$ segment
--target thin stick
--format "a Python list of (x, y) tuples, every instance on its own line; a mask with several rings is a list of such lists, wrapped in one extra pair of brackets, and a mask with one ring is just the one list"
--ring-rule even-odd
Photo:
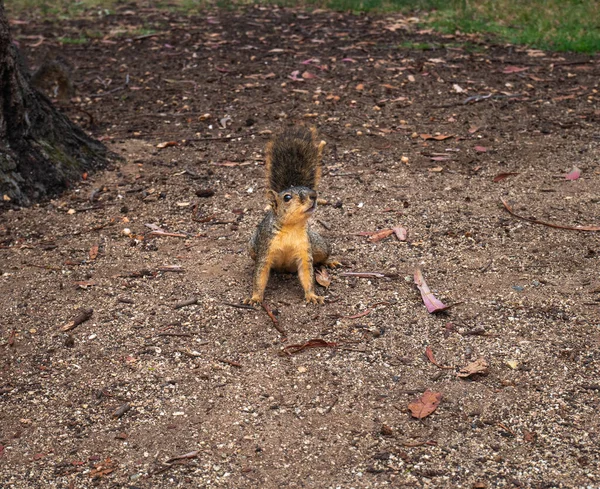
[(242, 368), (242, 366), (240, 363), (222, 358), (218, 358), (217, 360), (221, 362), (237, 368)]
[(543, 225), (554, 228), (567, 230), (582, 231), (587, 231), (591, 232), (600, 231), (600, 226), (572, 226), (556, 224), (538, 220), (537, 219), (529, 218), (516, 214), (505, 200), (501, 198), (501, 201), (508, 212), (513, 216), (519, 219), (527, 221), (533, 223)]
[(267, 304), (263, 301), (261, 305), (268, 315), (272, 321), (275, 328), (281, 335), (286, 336), (287, 336), (286, 332), (285, 331), (280, 325), (278, 320), (273, 313)]
[(179, 309), (187, 306), (194, 305), (198, 303), (198, 298), (193, 298), (185, 300), (179, 302), (174, 305), (174, 309)]
[(80, 310), (78, 315), (71, 321), (62, 327), (60, 331), (68, 331), (73, 329), (84, 322), (88, 320), (92, 317), (93, 312), (93, 308), (85, 308)]
[(231, 307), (249, 310), (255, 310), (253, 306), (244, 304), (239, 304), (226, 302), (222, 302), (223, 305), (226, 305)]

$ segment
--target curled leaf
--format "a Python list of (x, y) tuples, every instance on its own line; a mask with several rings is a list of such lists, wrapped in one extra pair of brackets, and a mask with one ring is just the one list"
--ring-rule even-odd
[(452, 306), (444, 305), (440, 300), (436, 298), (430, 290), (421, 272), (420, 268), (417, 268), (414, 273), (414, 281), (418, 288), (421, 293), (422, 298), (425, 305), (429, 313), (433, 313), (443, 311)]
[(166, 142), (162, 142), (156, 145), (158, 146), (156, 146), (158, 149), (162, 149), (168, 147), (175, 146), (179, 145), (177, 141), (168, 141)]
[(395, 227), (392, 229), (394, 233), (399, 241), (406, 241), (407, 239), (407, 232), (406, 228), (400, 227)]
[(89, 256), (90, 260), (95, 260), (97, 257), (99, 250), (99, 245), (96, 244), (92, 246), (89, 251)]
[(517, 172), (507, 172), (505, 173), (501, 173), (497, 175), (493, 178), (493, 182), (496, 183), (497, 183), (511, 176), (515, 176), (520, 174)]
[(420, 137), (425, 140), (434, 140), (441, 141), (454, 137), (454, 135), (438, 135), (424, 134), (420, 134)]
[(412, 416), (418, 419), (422, 419), (428, 416), (434, 412), (440, 404), (442, 397), (442, 393), (426, 390), (422, 396), (412, 401), (408, 406)]
[(373, 243), (380, 241), (386, 238), (395, 232), (391, 229), (384, 229), (371, 234), (368, 240)]
[(573, 181), (579, 179), (581, 174), (581, 170), (576, 167), (573, 167), (573, 168), (569, 173), (565, 175), (565, 179)]
[(488, 373), (489, 369), (489, 364), (484, 358), (480, 358), (475, 361), (462, 368), (457, 374), (458, 377), (464, 378), (469, 377), (476, 374), (480, 374), (484, 375)]
[(315, 274), (315, 278), (318, 284), (326, 288), (330, 287), (331, 281), (331, 277), (328, 271), (325, 267), (321, 267)]

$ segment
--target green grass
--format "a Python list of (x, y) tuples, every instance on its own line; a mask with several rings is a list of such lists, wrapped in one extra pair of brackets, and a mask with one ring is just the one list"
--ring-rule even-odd
[(66, 37), (61, 37), (57, 40), (62, 44), (79, 45), (83, 44), (87, 44), (90, 40), (89, 38), (85, 37), (72, 38)]
[[(309, 8), (328, 8), (341, 11), (364, 12), (385, 12), (399, 11), (415, 14), (421, 19), (422, 27), (432, 27), (443, 33), (479, 33), (488, 35), (499, 42), (506, 42), (555, 51), (600, 52), (600, 0), (296, 0), (161, 0), (154, 2), (147, 0), (137, 0), (139, 5), (170, 9), (191, 13), (198, 13), (209, 7), (231, 9), (258, 3), (291, 6), (303, 5)], [(10, 14), (37, 12), (44, 17), (52, 16), (60, 18), (88, 15), (105, 15), (119, 6), (131, 6), (124, 0), (15, 0), (6, 4)]]

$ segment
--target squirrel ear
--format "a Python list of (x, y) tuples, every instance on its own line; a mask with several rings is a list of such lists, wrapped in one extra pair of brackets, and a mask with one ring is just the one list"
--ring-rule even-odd
[(267, 198), (273, 210), (276, 210), (278, 205), (278, 195), (274, 190), (270, 189), (268, 190), (267, 191)]

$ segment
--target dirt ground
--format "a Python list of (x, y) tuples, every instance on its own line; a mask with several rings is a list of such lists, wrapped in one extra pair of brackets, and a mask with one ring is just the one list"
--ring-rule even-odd
[[(13, 19), (13, 33), (34, 69), (45, 59), (61, 56), (73, 71), (78, 95), (58, 106), (124, 158), (52, 201), (26, 209), (6, 209), (0, 215), (0, 485), (4, 488), (87, 488), (226, 487), (230, 488), (521, 487), (600, 488), (600, 290), (598, 233), (555, 228), (516, 219), (501, 205), (504, 198), (518, 215), (567, 226), (600, 226), (599, 57), (548, 53), (487, 43), (475, 37), (432, 35), (401, 16), (368, 16), (271, 8), (212, 12), (199, 18), (130, 5), (110, 15), (53, 23), (23, 16)], [(280, 334), (265, 311), (239, 307), (250, 293), (252, 266), (245, 245), (264, 212), (263, 151), (270, 134), (295, 123), (315, 124), (327, 143), (320, 197), (328, 202), (318, 209), (312, 226), (330, 239), (345, 268), (332, 271), (325, 305), (305, 305), (297, 276), (273, 275), (265, 296), (286, 335)], [(418, 265), (436, 296), (453, 307), (442, 313), (429, 314), (412, 279)], [(407, 406), (427, 389), (443, 394), (438, 410), (421, 420), (412, 417)], [(361, 233), (401, 226), (409, 232), (406, 242), (392, 236), (374, 243)], [(488, 374), (459, 378), (459, 370), (481, 357), (489, 364)], [(64, 332), (83, 307), (94, 309), (90, 319)], [(296, 353), (284, 348), (317, 339), (325, 341)], [(348, 272), (382, 272), (376, 277), (343, 276)], [(564, 177), (575, 166), (582, 176), (572, 181)], [(426, 357), (428, 346), (438, 365)]]

